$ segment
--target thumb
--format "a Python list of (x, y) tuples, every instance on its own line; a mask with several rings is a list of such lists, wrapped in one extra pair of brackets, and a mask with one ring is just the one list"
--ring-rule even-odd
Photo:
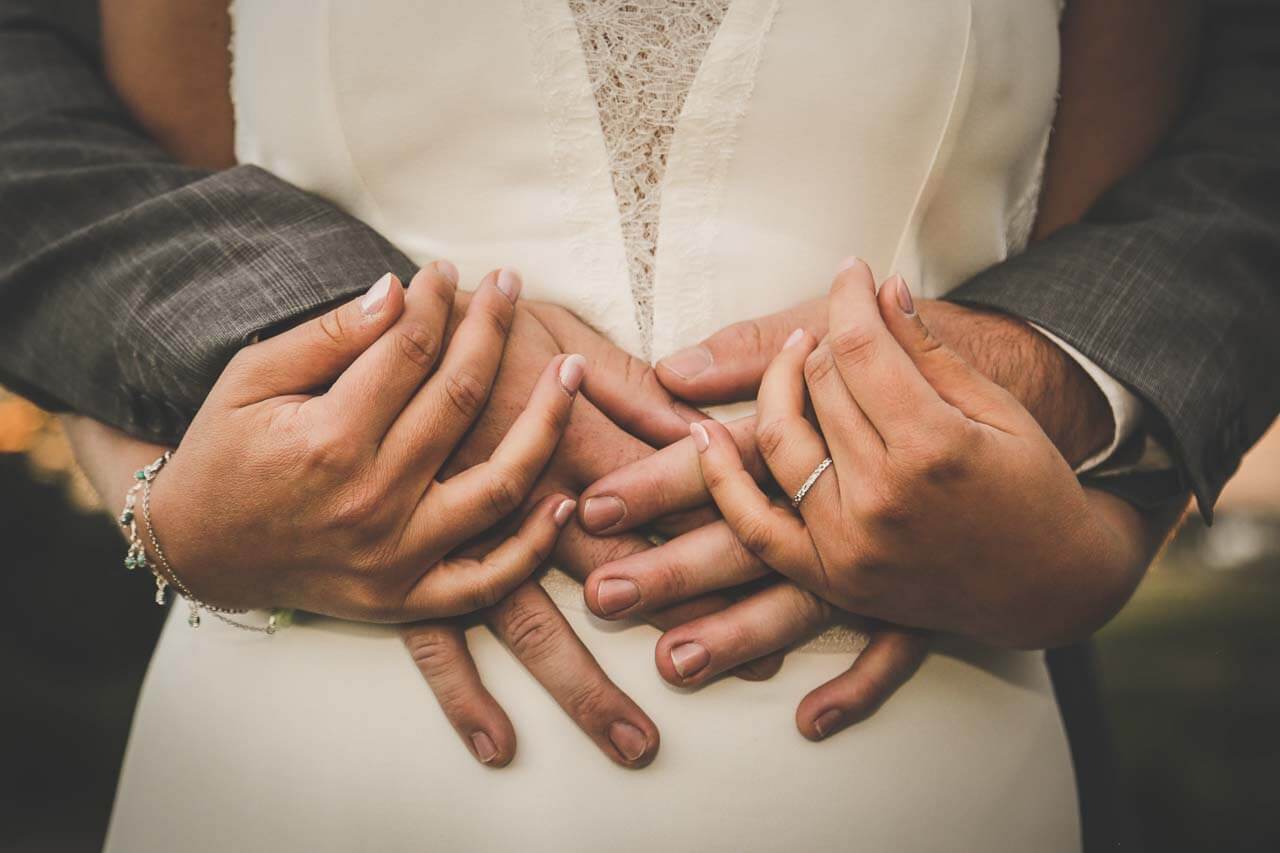
[(796, 328), (803, 328), (820, 340), (826, 334), (828, 313), (824, 296), (768, 316), (733, 324), (722, 329), (695, 346), (681, 350), (659, 361), (656, 366), (658, 378), (666, 388), (679, 397), (701, 403), (732, 402), (754, 398), (765, 370)]
[(364, 294), (271, 338), (244, 348), (229, 363), (218, 383), (232, 405), (245, 406), (278, 396), (313, 392), (328, 386), (400, 316), (404, 306), (404, 291), (399, 279), (388, 272), (371, 286)]
[(1008, 393), (974, 368), (931, 331), (917, 311), (909, 287), (901, 276), (896, 274), (884, 282), (877, 296), (878, 307), (885, 325), (927, 381), (943, 400), (973, 420), (1008, 430), (1020, 425), (1017, 414), (1022, 408)]

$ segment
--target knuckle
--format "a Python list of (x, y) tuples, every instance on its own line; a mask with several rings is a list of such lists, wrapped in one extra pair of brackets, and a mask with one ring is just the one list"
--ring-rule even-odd
[(317, 324), (318, 329), (332, 344), (341, 345), (346, 340), (347, 330), (344, 312), (340, 309), (334, 309), (327, 312), (320, 317)]
[(687, 567), (679, 563), (671, 562), (662, 568), (660, 576), (660, 583), (666, 600), (679, 602), (684, 601), (691, 597), (691, 580), (687, 573)]
[(511, 327), (514, 316), (514, 309), (511, 303), (504, 297), (489, 302), (483, 307), (480, 317), (487, 327), (486, 331), (491, 335), (505, 337)]
[(560, 645), (561, 637), (560, 627), (555, 614), (543, 609), (535, 609), (518, 602), (513, 602), (503, 615), (507, 642), (513, 651), (520, 659), (528, 661), (544, 660), (555, 652)]
[(733, 324), (725, 331), (731, 338), (733, 344), (738, 351), (763, 352), (766, 338), (765, 330), (758, 320), (748, 320)]
[(403, 639), (404, 644), (414, 662), (424, 674), (430, 676), (445, 670), (454, 662), (454, 645), (439, 630), (407, 631)]
[(857, 503), (859, 516), (864, 522), (882, 529), (902, 527), (912, 518), (910, 494), (909, 488), (891, 478), (887, 479), (876, 487), (865, 489)]
[[(468, 587), (463, 605), (465, 612), (474, 612), (486, 609), (498, 603), (509, 590), (502, 582), (501, 577), (492, 573), (487, 573), (478, 576), (471, 581)], [(486, 564), (490, 568), (494, 568), (490, 565)]]
[(457, 413), (467, 420), (473, 419), (479, 413), (487, 396), (486, 385), (472, 373), (464, 369), (451, 374), (445, 380), (445, 393), (448, 400)]
[(515, 511), (522, 502), (523, 494), (516, 479), (512, 477), (506, 472), (499, 472), (491, 478), (484, 490), (484, 496), (486, 503), (493, 514), (499, 517), (504, 517)]
[(831, 336), (829, 342), (830, 349), (836, 359), (855, 366), (868, 364), (874, 361), (878, 348), (877, 338), (867, 330), (854, 328), (841, 331)]
[(400, 323), (394, 332), (396, 343), (400, 352), (408, 361), (424, 371), (429, 369), (434, 363), (440, 346), (438, 335), (424, 323), (409, 321)]
[(804, 368), (804, 374), (807, 381), (811, 386), (823, 382), (835, 369), (835, 363), (830, 347), (824, 344), (816, 349), (806, 357)]
[(334, 474), (345, 480), (359, 464), (360, 452), (356, 442), (341, 429), (335, 426), (316, 426), (304, 432), (300, 437), (305, 444), (303, 455), (309, 468), (318, 472)]
[(593, 679), (576, 683), (565, 697), (564, 703), (570, 716), (579, 721), (593, 720), (604, 715), (610, 704), (610, 691), (601, 683)]
[(786, 441), (787, 423), (783, 418), (777, 418), (766, 421), (760, 420), (757, 424), (755, 439), (756, 447), (761, 455), (766, 459), (773, 459), (780, 453)]
[(774, 542), (774, 533), (771, 525), (768, 520), (758, 513), (754, 513), (743, 518), (740, 523), (738, 531), (738, 537), (750, 552), (762, 558), (771, 550)]

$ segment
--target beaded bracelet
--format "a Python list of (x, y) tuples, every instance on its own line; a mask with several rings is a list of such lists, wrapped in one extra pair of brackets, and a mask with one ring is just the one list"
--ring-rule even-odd
[[(155, 533), (151, 518), (151, 485), (172, 456), (172, 451), (166, 451), (163, 455), (134, 473), (135, 482), (126, 494), (124, 507), (117, 521), (129, 536), (129, 546), (124, 561), (125, 568), (131, 571), (141, 568), (147, 568), (155, 578), (155, 604), (164, 606), (166, 589), (172, 585), (189, 607), (188, 624), (195, 629), (201, 624), (201, 610), (207, 611), (223, 622), (238, 629), (271, 635), (289, 623), (292, 611), (279, 609), (273, 610), (265, 627), (248, 624), (230, 618), (225, 614), (242, 614), (248, 611), (220, 607), (206, 603), (196, 597), (178, 576), (166, 557)], [(149, 559), (138, 530), (136, 507), (140, 493), (142, 504), (142, 518), (159, 565)]]

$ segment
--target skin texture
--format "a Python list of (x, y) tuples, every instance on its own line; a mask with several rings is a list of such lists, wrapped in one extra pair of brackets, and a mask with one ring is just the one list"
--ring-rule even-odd
[[(1152, 555), (1131, 532), (1138, 527), (1133, 509), (1122, 517), (1096, 508), (1059, 453), (1023, 406), (930, 334), (899, 277), (877, 293), (869, 268), (855, 259), (836, 278), (830, 303), (830, 333), (822, 345), (800, 331), (772, 362), (760, 389), (756, 442), (782, 492), (794, 493), (813, 469), (813, 461), (829, 455), (835, 463), (817, 479), (797, 512), (771, 502), (743, 467), (726, 428), (709, 420), (691, 426), (703, 479), (736, 536), (757, 556), (799, 585), (842, 608), (893, 621), (968, 635), (999, 645), (1035, 648), (1070, 642), (1103, 623), (1128, 596)], [(955, 571), (956, 566), (983, 566), (982, 573)], [(817, 425), (804, 412), (811, 401)]]
[[(600, 525), (602, 502), (583, 503), (556, 543), (556, 561), (582, 578), (597, 567), (626, 568), (640, 583), (638, 599), (612, 615), (642, 615), (668, 630), (656, 648), (658, 670), (673, 684), (698, 684), (730, 669), (743, 677), (768, 677), (780, 664), (780, 651), (820, 629), (831, 616), (831, 604), (789, 581), (767, 580), (772, 571), (736, 537), (710, 506), (687, 428), (697, 413), (672, 401), (672, 394), (699, 402), (754, 397), (765, 369), (792, 330), (801, 326), (818, 338), (826, 334), (827, 304), (822, 299), (772, 317), (731, 326), (702, 345), (715, 356), (711, 369), (691, 380), (661, 364), (656, 372), (602, 341), (564, 309), (530, 304), (516, 309), (501, 368), (475, 426), (440, 471), (450, 476), (487, 458), (528, 397), (543, 361), (575, 348), (592, 364), (558, 447), (527, 495), (523, 511), (551, 493), (573, 494), (601, 476), (590, 495), (626, 490), (628, 501), (623, 518)], [(1116, 177), (1141, 160), (1172, 117), (1177, 100), (1167, 69), (1182, 60), (1188, 39), (1163, 38), (1185, 24), (1185, 4), (1173, 10), (1141, 0), (1142, 10), (1123, 15), (1103, 0), (1075, 0), (1063, 25), (1064, 100), (1048, 168), (1048, 186), (1041, 207), (1040, 235), (1079, 217)], [(233, 163), (225, 1), (103, 0), (107, 72), (141, 123), (176, 156), (190, 163), (217, 166)], [(1110, 412), (1097, 388), (1062, 351), (1017, 319), (942, 303), (922, 302), (920, 311), (937, 337), (1026, 406), (1067, 460), (1077, 461), (1104, 445), (1111, 432)], [(437, 622), (407, 627), (406, 642), (472, 754), (497, 767), (514, 755), (514, 731), (478, 679), (456, 624)], [(837, 711), (843, 726), (874, 710), (916, 667), (928, 646), (926, 633), (884, 625), (850, 673), (807, 696), (796, 714), (801, 732), (815, 739), (836, 730), (818, 718)], [(551, 634), (561, 665), (610, 695), (555, 620), (554, 609), (520, 587), (511, 595), (543, 615), (532, 621), (539, 635)], [(730, 426), (747, 469), (766, 482), (770, 474), (756, 451), (754, 421)], [(710, 590), (735, 577), (766, 583), (761, 592), (733, 605)], [(672, 650), (696, 640), (708, 660), (695, 672), (685, 654), (685, 674), (675, 667)], [(677, 539), (657, 550), (634, 531), (649, 525)], [(587, 585), (587, 603), (602, 613), (599, 588), (607, 573), (596, 572)], [(602, 725), (574, 717), (599, 744)], [(470, 295), (458, 294), (454, 316), (466, 309)], [(633, 464), (673, 441), (646, 466)], [(615, 745), (601, 748), (617, 761), (622, 751)], [(1101, 32), (1109, 33), (1106, 50), (1097, 48)], [(92, 426), (78, 426), (88, 445)], [(1118, 76), (1135, 83), (1117, 87)]]

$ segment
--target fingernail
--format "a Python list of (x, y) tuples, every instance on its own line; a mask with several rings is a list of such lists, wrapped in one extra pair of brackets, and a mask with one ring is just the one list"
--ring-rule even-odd
[(491, 762), (497, 755), (497, 749), (490, 737), (483, 731), (472, 733), (471, 740), (477, 756), (482, 763), (487, 764)]
[(632, 606), (640, 600), (640, 592), (637, 585), (631, 581), (623, 579), (607, 579), (600, 583), (597, 592), (597, 598), (600, 609), (607, 615), (612, 615)]
[(695, 642), (680, 644), (673, 648), (670, 653), (671, 662), (679, 675), (683, 678), (688, 678), (696, 674), (706, 667), (709, 662), (709, 653), (702, 645)]
[(859, 257), (851, 255), (842, 260), (837, 270), (837, 275), (862, 262)]
[(799, 343), (803, 338), (805, 333), (803, 329), (798, 328), (789, 335), (784, 344), (783, 349), (789, 348)]
[(820, 738), (825, 738), (836, 731), (840, 724), (842, 717), (841, 711), (835, 709), (831, 709), (823, 713), (816, 718), (814, 722), (814, 727)]
[(392, 278), (391, 273), (386, 273), (369, 289), (361, 300), (360, 305), (362, 313), (366, 315), (372, 315), (378, 313), (385, 303), (389, 290)]
[(898, 304), (903, 313), (908, 316), (914, 315), (915, 311), (913, 299), (910, 290), (905, 281), (900, 275), (895, 275), (894, 285), (896, 289), (895, 294)]
[(627, 511), (625, 503), (617, 497), (611, 496), (601, 496), (587, 499), (583, 507), (583, 524), (590, 531), (599, 532), (607, 529), (622, 521)]
[(713, 358), (709, 350), (701, 345), (681, 350), (659, 361), (659, 365), (663, 366), (679, 377), (686, 380), (693, 378), (712, 366)]
[(498, 273), (496, 283), (497, 287), (513, 304), (517, 299), (522, 287), (522, 280), (517, 270), (503, 267)]
[(699, 453), (705, 452), (709, 446), (709, 436), (705, 428), (702, 424), (696, 422), (690, 425), (690, 432), (696, 448)]
[(434, 262), (434, 266), (437, 272), (452, 284), (456, 286), (459, 281), (459, 273), (455, 265), (451, 262), (445, 259), (441, 259)]
[(579, 354), (572, 354), (567, 357), (559, 368), (559, 379), (562, 386), (567, 393), (571, 395), (576, 394), (585, 375), (586, 361), (585, 357)]
[(563, 527), (572, 515), (577, 505), (577, 501), (570, 499), (565, 499), (558, 505), (553, 514), (554, 521), (558, 527)]
[(625, 721), (617, 721), (612, 723), (608, 731), (609, 739), (627, 761), (634, 761), (640, 758), (645, 752), (648, 746), (646, 737), (641, 730)]

